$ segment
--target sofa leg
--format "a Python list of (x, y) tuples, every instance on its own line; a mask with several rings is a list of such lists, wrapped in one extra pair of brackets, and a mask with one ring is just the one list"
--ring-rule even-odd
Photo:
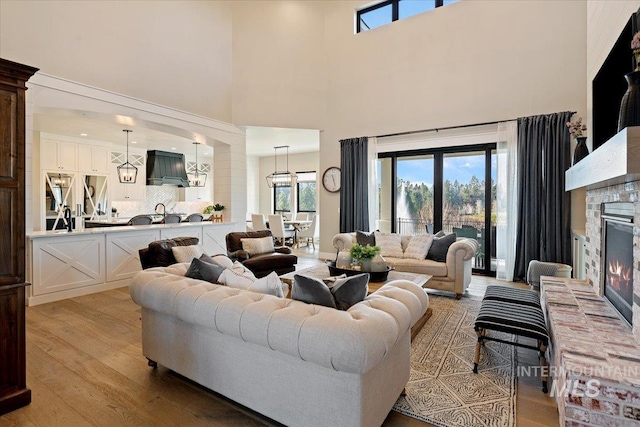
[(401, 390), (400, 396), (404, 397), (405, 395), (406, 397), (406, 388), (403, 388), (402, 392)]
[(460, 294), (456, 293), (456, 299), (459, 299), (457, 300), (461, 299), (462, 295), (463, 294)]
[(148, 362), (148, 366), (149, 366), (155, 369), (158, 365), (157, 362), (156, 362), (152, 360), (147, 358)]

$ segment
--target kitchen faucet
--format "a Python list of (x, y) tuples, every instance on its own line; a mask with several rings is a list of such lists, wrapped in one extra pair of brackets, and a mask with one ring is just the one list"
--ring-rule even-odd
[(154, 210), (156, 213), (160, 213), (158, 211), (158, 207), (162, 206), (162, 212), (163, 218), (166, 217), (166, 207), (163, 203), (159, 203), (155, 206)]

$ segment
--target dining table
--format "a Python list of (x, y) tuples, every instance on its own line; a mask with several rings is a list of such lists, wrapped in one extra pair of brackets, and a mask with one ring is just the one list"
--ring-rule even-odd
[[(301, 230), (310, 226), (313, 220), (283, 220), (284, 227), (292, 227), (294, 231), (294, 242), (293, 247), (298, 247), (297, 232)], [(269, 221), (265, 218), (265, 225), (269, 228)], [(251, 220), (247, 220), (247, 223), (251, 223)]]

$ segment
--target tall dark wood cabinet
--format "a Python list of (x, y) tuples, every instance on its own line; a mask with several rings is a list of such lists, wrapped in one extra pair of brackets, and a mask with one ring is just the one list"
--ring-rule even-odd
[(26, 82), (38, 69), (8, 61), (0, 58), (0, 415), (24, 406), (31, 402), (31, 391), (26, 384), (25, 309), (25, 287), (29, 285), (25, 280), (25, 100)]

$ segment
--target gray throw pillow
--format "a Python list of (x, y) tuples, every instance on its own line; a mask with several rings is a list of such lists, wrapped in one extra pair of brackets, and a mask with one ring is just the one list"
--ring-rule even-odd
[(331, 289), (337, 308), (341, 310), (347, 310), (353, 305), (363, 300), (367, 296), (368, 290), (369, 274), (367, 273), (360, 274), (336, 280), (335, 283)]
[(295, 274), (291, 294), (292, 299), (311, 304), (315, 304), (333, 308), (337, 308), (335, 302), (334, 298), (328, 286), (318, 279), (302, 275)]
[(457, 237), (455, 233), (445, 235), (444, 237), (439, 237), (435, 236), (428, 253), (425, 259), (429, 259), (440, 262), (446, 262), (446, 257), (449, 247), (456, 241)]
[(366, 246), (367, 244), (371, 246), (375, 246), (376, 245), (375, 240), (375, 236), (374, 232), (373, 232), (356, 231), (356, 239), (357, 243), (363, 246)]
[(197, 258), (194, 258), (191, 263), (190, 267), (185, 274), (185, 277), (201, 280), (207, 281), (211, 283), (218, 283), (218, 279), (222, 273), (226, 269), (215, 262), (209, 263)]
[(447, 236), (446, 235), (446, 233), (442, 230), (438, 231), (438, 232), (434, 234), (434, 236), (439, 238)]

